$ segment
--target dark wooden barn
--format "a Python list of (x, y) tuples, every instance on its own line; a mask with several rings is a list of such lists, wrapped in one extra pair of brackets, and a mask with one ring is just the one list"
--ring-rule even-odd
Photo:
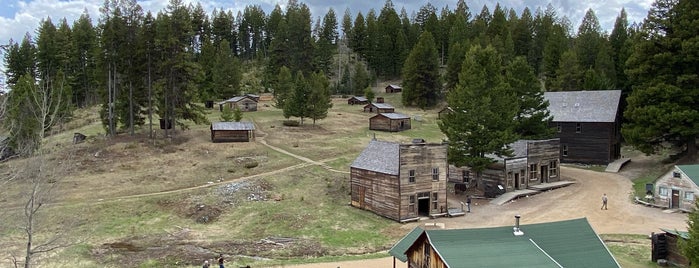
[(255, 128), (253, 122), (216, 122), (211, 124), (211, 138), (212, 142), (248, 142), (254, 140), (255, 136), (254, 132)]
[(680, 241), (689, 239), (689, 233), (685, 231), (681, 231), (669, 229), (660, 229), (664, 232), (651, 235), (651, 260), (658, 263), (664, 262), (675, 267), (691, 267), (690, 262), (684, 255), (679, 245)]
[(385, 103), (370, 103), (363, 107), (363, 111), (366, 112), (377, 113), (393, 113), (395, 110), (395, 108), (389, 104)]
[(397, 93), (402, 91), (402, 87), (392, 84), (390, 84), (385, 87), (385, 92), (388, 93)]
[(414, 221), (427, 216), (434, 217), (447, 215), (447, 191), (446, 186), (447, 158), (447, 144), (438, 143), (400, 143), (372, 140), (350, 166), (351, 206), (371, 211), (379, 215), (401, 222)]
[(369, 119), (369, 129), (372, 130), (395, 132), (411, 129), (411, 118), (406, 115), (398, 113), (381, 113), (374, 116)]
[(257, 111), (257, 105), (258, 101), (248, 96), (237, 96), (232, 98), (218, 103), (219, 105), (219, 111), (223, 111), (224, 106), (227, 105), (233, 110), (237, 108), (244, 112), (253, 111)]
[(621, 111), (619, 109), (621, 97), (621, 90), (601, 90), (594, 91), (545, 92), (544, 97), (549, 103), (549, 110), (553, 118), (551, 125), (557, 129), (557, 136), (560, 140), (561, 146), (561, 162), (595, 164), (607, 164), (619, 158), (621, 150), (620, 143), (621, 139), (620, 128)]
[(354, 96), (348, 99), (348, 104), (350, 105), (363, 104), (367, 104), (369, 103), (368, 99), (364, 97)]
[(550, 139), (546, 140), (519, 140), (509, 145), (513, 151), (513, 155), (508, 157), (499, 157), (495, 155), (487, 155), (496, 161), (484, 170), (479, 172), (475, 172), (469, 167), (458, 167), (451, 165), (449, 175), (449, 181), (459, 184), (463, 184), (468, 188), (476, 188), (489, 194), (497, 192), (495, 188), (499, 185), (503, 187), (504, 192), (526, 189), (531, 186), (560, 181), (560, 170), (559, 139)]

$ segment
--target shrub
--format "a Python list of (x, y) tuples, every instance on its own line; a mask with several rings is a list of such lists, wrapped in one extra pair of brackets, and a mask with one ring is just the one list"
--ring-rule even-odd
[(244, 167), (250, 169), (258, 166), (260, 164), (257, 162), (258, 161), (252, 160), (250, 161), (246, 163), (245, 163)]
[(284, 126), (298, 127), (300, 124), (301, 123), (297, 120), (284, 120), (283, 123)]

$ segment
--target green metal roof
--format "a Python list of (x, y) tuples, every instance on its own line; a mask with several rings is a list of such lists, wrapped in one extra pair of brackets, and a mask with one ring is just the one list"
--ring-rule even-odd
[(699, 186), (699, 164), (694, 164), (696, 165), (677, 165), (676, 167), (681, 170), (684, 174), (698, 186)]
[(688, 232), (675, 230), (661, 228), (661, 230), (667, 233), (669, 233), (680, 237), (684, 239), (689, 239), (689, 234)]
[(407, 256), (404, 254), (407, 250), (423, 232), (424, 230), (418, 226), (416, 227), (409, 233), (405, 236), (389, 250), (389, 254), (395, 257), (403, 262), (407, 262)]
[[(537, 224), (521, 225), (520, 229), (525, 233), (521, 236), (514, 236), (512, 226), (488, 228), (464, 229), (430, 230), (423, 231), (427, 236), (430, 242), (449, 268), (472, 267), (620, 267), (616, 261), (585, 218), (571, 220)], [(414, 230), (394, 246), (389, 253), (399, 259), (407, 261), (405, 252), (421, 234)], [(398, 254), (399, 249), (404, 251)]]

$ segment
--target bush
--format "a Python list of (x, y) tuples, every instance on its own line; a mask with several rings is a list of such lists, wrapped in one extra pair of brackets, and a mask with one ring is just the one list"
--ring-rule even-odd
[(251, 161), (250, 161), (246, 163), (245, 163), (244, 167), (250, 169), (258, 166), (260, 164), (257, 161), (253, 160)]
[(297, 120), (284, 120), (283, 123), (284, 126), (298, 127), (300, 124), (301, 123)]

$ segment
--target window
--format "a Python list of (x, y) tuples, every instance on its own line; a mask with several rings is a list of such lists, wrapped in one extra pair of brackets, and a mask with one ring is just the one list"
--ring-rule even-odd
[(581, 129), (582, 127), (581, 123), (576, 123), (576, 133), (581, 133)]
[(431, 247), (429, 243), (425, 243), (424, 248), (424, 260), (426, 265), (429, 266), (430, 262), (430, 257)]
[(681, 178), (681, 174), (678, 172), (673, 172), (673, 177), (676, 178)]
[(557, 170), (558, 172), (557, 165), (557, 160), (553, 160), (549, 162), (549, 175), (550, 177), (554, 177), (557, 176)]
[(409, 198), (409, 211), (414, 213), (415, 211), (415, 203), (416, 199), (415, 195), (410, 195)]
[(435, 191), (432, 195), (432, 206), (433, 210), (439, 209), (438, 208), (438, 193), (436, 192)]
[(528, 178), (531, 180), (536, 180), (538, 179), (537, 174), (537, 164), (531, 164), (529, 168), (530, 177)]
[(563, 145), (563, 150), (562, 155), (564, 156), (568, 156), (568, 147), (567, 145)]
[(557, 123), (557, 132), (560, 133), (562, 132), (562, 127), (561, 123)]
[(439, 179), (439, 168), (432, 168), (432, 180), (434, 181), (438, 181)]
[(508, 188), (512, 188), (513, 186), (513, 174), (512, 172), (508, 172), (507, 175), (507, 186)]
[(462, 173), (462, 178), (463, 182), (467, 183), (470, 182), (470, 171), (466, 170), (463, 170)]
[(668, 189), (665, 187), (659, 187), (659, 193), (657, 193), (661, 196), (667, 197), (668, 195)]
[(692, 201), (694, 200), (694, 196), (693, 192), (685, 192), (684, 195), (684, 199), (688, 201)]
[(409, 170), (409, 182), (411, 183), (415, 183), (416, 179), (415, 181), (415, 170)]

